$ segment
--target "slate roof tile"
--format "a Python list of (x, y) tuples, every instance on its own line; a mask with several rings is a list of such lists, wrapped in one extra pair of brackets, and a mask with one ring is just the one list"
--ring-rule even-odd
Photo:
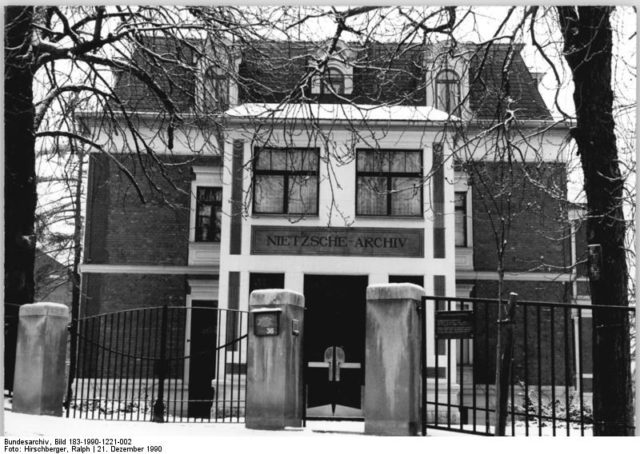
[[(321, 43), (303, 42), (259, 42), (242, 48), (238, 78), (240, 103), (248, 102), (277, 103), (285, 101), (297, 103), (310, 99), (322, 103), (395, 104), (421, 106), (426, 104), (426, 87), (425, 48), (417, 45), (400, 45), (396, 43), (373, 43), (365, 48), (355, 49), (356, 56), (353, 67), (353, 93), (339, 97), (329, 94), (311, 94), (311, 78), (306, 77), (314, 58), (318, 56)], [(551, 115), (537, 88), (537, 82), (528, 69), (520, 53), (520, 48), (516, 49), (503, 77), (503, 70), (508, 54), (506, 45), (493, 45), (485, 55), (473, 45), (465, 45), (474, 50), (467, 75), (470, 87), (469, 105), (475, 117), (481, 119), (495, 118), (497, 112), (503, 113), (509, 108), (521, 119), (550, 119)], [(134, 52), (134, 60), (147, 69), (159, 86), (167, 92), (180, 111), (187, 111), (195, 106), (196, 66), (193, 62), (193, 51), (168, 40), (158, 39), (153, 42), (151, 53), (140, 50)], [(117, 76), (115, 91), (132, 111), (158, 111), (162, 107), (159, 98), (131, 74), (122, 73)]]

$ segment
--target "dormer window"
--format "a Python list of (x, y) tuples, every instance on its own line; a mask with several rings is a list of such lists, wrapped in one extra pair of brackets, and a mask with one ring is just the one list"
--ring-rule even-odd
[(323, 93), (328, 93), (332, 94), (341, 95), (345, 94), (345, 77), (343, 73), (339, 70), (335, 68), (329, 68), (325, 74), (324, 82), (322, 88)]
[(459, 110), (461, 100), (460, 93), (460, 79), (457, 73), (452, 70), (447, 69), (439, 72), (435, 81), (435, 107), (448, 113), (453, 114)]
[(348, 96), (352, 94), (353, 90), (353, 63), (357, 58), (356, 50), (351, 48), (341, 41), (336, 44), (332, 53), (328, 55), (327, 50), (333, 42), (328, 41), (319, 47), (308, 60), (308, 70), (312, 73), (311, 88), (311, 94), (330, 94), (340, 96)]
[(221, 74), (214, 67), (210, 67), (205, 71), (204, 78), (204, 88), (203, 99), (205, 112), (210, 112), (226, 110), (229, 104), (229, 87), (228, 80), (225, 75)]

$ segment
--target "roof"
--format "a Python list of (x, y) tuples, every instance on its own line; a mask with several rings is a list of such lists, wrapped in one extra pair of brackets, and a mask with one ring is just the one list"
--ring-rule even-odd
[[(331, 94), (311, 94), (311, 80), (308, 76), (310, 64), (320, 55), (323, 43), (307, 42), (262, 41), (246, 44), (240, 50), (241, 60), (238, 76), (238, 103), (291, 103), (314, 102), (326, 104), (348, 104), (371, 105), (392, 103), (410, 106), (425, 106), (429, 47), (418, 45), (391, 43), (371, 43), (366, 47), (354, 48), (353, 90), (351, 94), (338, 97)], [(507, 45), (495, 44), (485, 49), (474, 44), (459, 45), (464, 51), (460, 54), (469, 61), (468, 68), (469, 104), (475, 119), (491, 119), (508, 109), (514, 111), (521, 120), (548, 120), (552, 118), (537, 88), (537, 80), (527, 67), (520, 53), (522, 46), (515, 46), (512, 56)], [(167, 92), (180, 111), (187, 112), (195, 105), (196, 66), (193, 62), (194, 50), (189, 46), (180, 46), (166, 39), (155, 39), (152, 44), (154, 52), (137, 49), (132, 58), (146, 68), (156, 83)], [(117, 78), (115, 92), (130, 109), (140, 111), (161, 111), (161, 101), (130, 73), (120, 73)]]
[[(194, 57), (194, 51), (192, 47), (173, 40), (157, 37), (147, 39), (144, 46), (139, 46), (134, 49), (132, 59), (136, 66), (144, 70), (149, 77), (164, 92), (168, 94), (170, 100), (174, 102), (178, 111), (187, 111), (194, 105), (195, 95), (196, 67), (193, 63)], [(140, 79), (130, 72), (120, 71), (115, 74), (115, 81), (114, 93), (119, 97), (121, 102), (131, 111), (162, 111), (162, 101)]]
[(537, 88), (538, 80), (528, 69), (519, 51), (514, 53), (509, 65), (505, 68), (507, 72), (503, 74), (504, 63), (508, 61), (509, 51), (507, 46), (494, 46), (485, 54), (478, 54), (473, 56), (470, 63), (470, 106), (476, 117), (481, 119), (496, 118), (496, 113), (507, 108), (516, 111), (519, 117), (525, 119), (548, 120), (552, 118), (550, 113), (544, 101)]
[(36, 273), (41, 272), (48, 274), (60, 274), (66, 276), (68, 270), (67, 266), (64, 265), (48, 254), (39, 248), (36, 248), (34, 269)]
[(248, 103), (229, 109), (224, 113), (229, 120), (237, 119), (274, 120), (300, 120), (313, 119), (321, 121), (365, 121), (369, 122), (374, 121), (391, 122), (395, 121), (412, 122), (441, 122), (457, 119), (445, 112), (426, 106), (352, 105), (354, 104), (281, 104), (259, 103)]

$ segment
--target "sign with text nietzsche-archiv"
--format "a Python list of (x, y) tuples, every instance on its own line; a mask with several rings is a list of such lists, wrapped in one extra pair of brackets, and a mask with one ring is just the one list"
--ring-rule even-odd
[(311, 227), (267, 226), (252, 226), (251, 245), (251, 253), (258, 255), (328, 255), (351, 256), (396, 257), (424, 257), (423, 229), (395, 228), (333, 228)]

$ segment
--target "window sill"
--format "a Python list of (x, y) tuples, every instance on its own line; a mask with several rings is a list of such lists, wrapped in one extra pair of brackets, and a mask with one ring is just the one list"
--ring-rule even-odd
[(297, 219), (306, 219), (310, 218), (315, 219), (319, 218), (319, 213), (311, 214), (294, 214), (272, 213), (252, 213), (251, 216), (253, 218), (262, 218), (260, 217), (269, 218), (274, 218)]
[(188, 265), (215, 265), (220, 263), (220, 242), (189, 242), (188, 261)]
[(423, 215), (418, 216), (410, 215), (356, 215), (356, 219), (360, 218), (365, 219), (379, 219), (377, 220), (386, 219), (412, 220), (421, 221), (425, 220)]

